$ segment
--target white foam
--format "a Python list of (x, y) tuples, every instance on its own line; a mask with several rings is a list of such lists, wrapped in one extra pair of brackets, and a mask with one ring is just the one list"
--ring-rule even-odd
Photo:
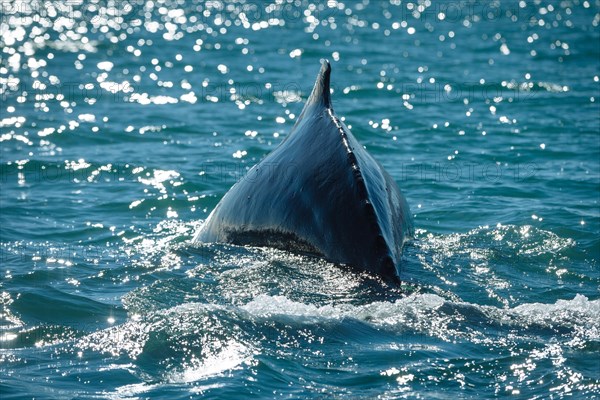
[(443, 305), (445, 300), (439, 296), (432, 294), (418, 294), (399, 299), (394, 302), (375, 302), (365, 305), (358, 306), (347, 304), (317, 306), (293, 301), (283, 296), (259, 295), (241, 308), (253, 315), (261, 317), (270, 317), (276, 315), (281, 315), (306, 318), (315, 317), (329, 319), (355, 318), (361, 320), (366, 320), (376, 324), (393, 324), (405, 322), (406, 316), (428, 312), (434, 310)]
[[(410, 326), (415, 329), (429, 331), (433, 324), (437, 326), (436, 330), (442, 337), (461, 333), (447, 326), (456, 310), (469, 320), (469, 309), (483, 313), (492, 322), (507, 323), (525, 328), (532, 323), (553, 327), (560, 326), (585, 328), (593, 337), (597, 331), (600, 336), (600, 300), (591, 301), (585, 296), (578, 294), (571, 300), (559, 300), (551, 304), (535, 303), (527, 303), (511, 308), (503, 308), (460, 302), (452, 302), (434, 294), (415, 294), (390, 302), (375, 302), (363, 305), (340, 304), (320, 306), (293, 301), (283, 296), (271, 296), (262, 294), (240, 308), (256, 317), (269, 318), (281, 316), (296, 318), (301, 320), (322, 319), (338, 320), (346, 318), (352, 318), (371, 324), (381, 326)], [(449, 309), (439, 310), (442, 305), (447, 305)], [(574, 318), (575, 313), (578, 318)]]
[[(578, 294), (571, 300), (558, 300), (554, 304), (534, 303), (523, 304), (515, 307), (508, 311), (508, 314), (526, 319), (531, 322), (550, 324), (555, 323), (562, 323), (568, 325), (586, 324), (585, 320), (590, 323), (586, 328), (600, 330), (600, 300), (590, 300), (585, 296)], [(576, 313), (578, 319), (573, 318)]]
[(168, 381), (172, 383), (189, 383), (197, 381), (222, 374), (224, 372), (241, 368), (241, 364), (248, 363), (252, 360), (252, 350), (248, 347), (234, 340), (230, 340), (218, 352), (210, 355), (201, 362), (196, 359), (192, 359), (192, 365), (181, 371), (174, 372), (168, 376)]
[(139, 399), (138, 395), (142, 394), (161, 387), (161, 384), (156, 384), (139, 383), (135, 384), (131, 384), (118, 387), (114, 393), (102, 393), (110, 399)]
[(594, 300), (590, 301), (585, 295), (578, 294), (571, 300), (559, 300), (553, 304), (533, 303), (520, 305), (514, 308), (513, 311), (523, 315), (532, 315), (536, 316), (545, 315), (552, 315), (561, 311), (571, 311), (578, 312), (592, 316), (596, 316), (600, 317), (600, 300)]

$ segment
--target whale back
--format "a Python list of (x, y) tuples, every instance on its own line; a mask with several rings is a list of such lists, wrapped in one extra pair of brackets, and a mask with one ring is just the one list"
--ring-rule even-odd
[(310, 97), (291, 132), (279, 146), (249, 171), (247, 175), (234, 185), (212, 212), (195, 239), (204, 242), (222, 242), (242, 245), (267, 246), (315, 255), (336, 263), (349, 265), (387, 276), (397, 277), (403, 243), (412, 233), (412, 222), (409, 208), (396, 183), (359, 143), (344, 124), (335, 116), (331, 103), (329, 85), (331, 68), (328, 62), (324, 62)]

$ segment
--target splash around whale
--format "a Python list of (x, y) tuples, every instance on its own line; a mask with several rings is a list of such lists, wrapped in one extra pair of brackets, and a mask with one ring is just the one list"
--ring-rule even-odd
[(386, 278), (398, 280), (403, 244), (413, 233), (412, 217), (407, 203), (396, 183), (384, 169), (358, 142), (340, 119), (334, 114), (330, 96), (330, 81), (331, 67), (328, 61), (324, 61), (311, 94), (294, 127), (282, 143), (253, 168), (225, 194), (195, 236), (194, 242), (213, 242), (272, 247), (315, 256), (337, 263), (372, 272)]

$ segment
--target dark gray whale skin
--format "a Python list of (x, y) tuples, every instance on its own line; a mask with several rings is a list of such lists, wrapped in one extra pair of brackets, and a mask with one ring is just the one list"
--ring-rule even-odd
[(405, 240), (413, 234), (412, 217), (407, 203), (396, 183), (377, 161), (357, 141), (346, 126), (333, 113), (330, 96), (330, 63), (324, 61), (309, 99), (291, 132), (280, 145), (255, 166), (225, 194), (195, 237), (193, 241), (228, 243), (239, 245), (266, 246), (317, 256), (335, 263), (347, 265), (398, 281), (402, 248)]

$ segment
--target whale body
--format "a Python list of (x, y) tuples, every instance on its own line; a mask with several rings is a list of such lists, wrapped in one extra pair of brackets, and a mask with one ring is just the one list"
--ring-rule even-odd
[(383, 277), (398, 280), (402, 249), (405, 242), (413, 233), (412, 217), (408, 205), (397, 184), (384, 169), (358, 142), (332, 109), (330, 94), (330, 79), (331, 67), (328, 61), (324, 61), (311, 94), (292, 130), (280, 145), (255, 166), (225, 194), (195, 236), (194, 241), (209, 243), (213, 242), (272, 247), (319, 257), (338, 264), (343, 264), (377, 274)]

